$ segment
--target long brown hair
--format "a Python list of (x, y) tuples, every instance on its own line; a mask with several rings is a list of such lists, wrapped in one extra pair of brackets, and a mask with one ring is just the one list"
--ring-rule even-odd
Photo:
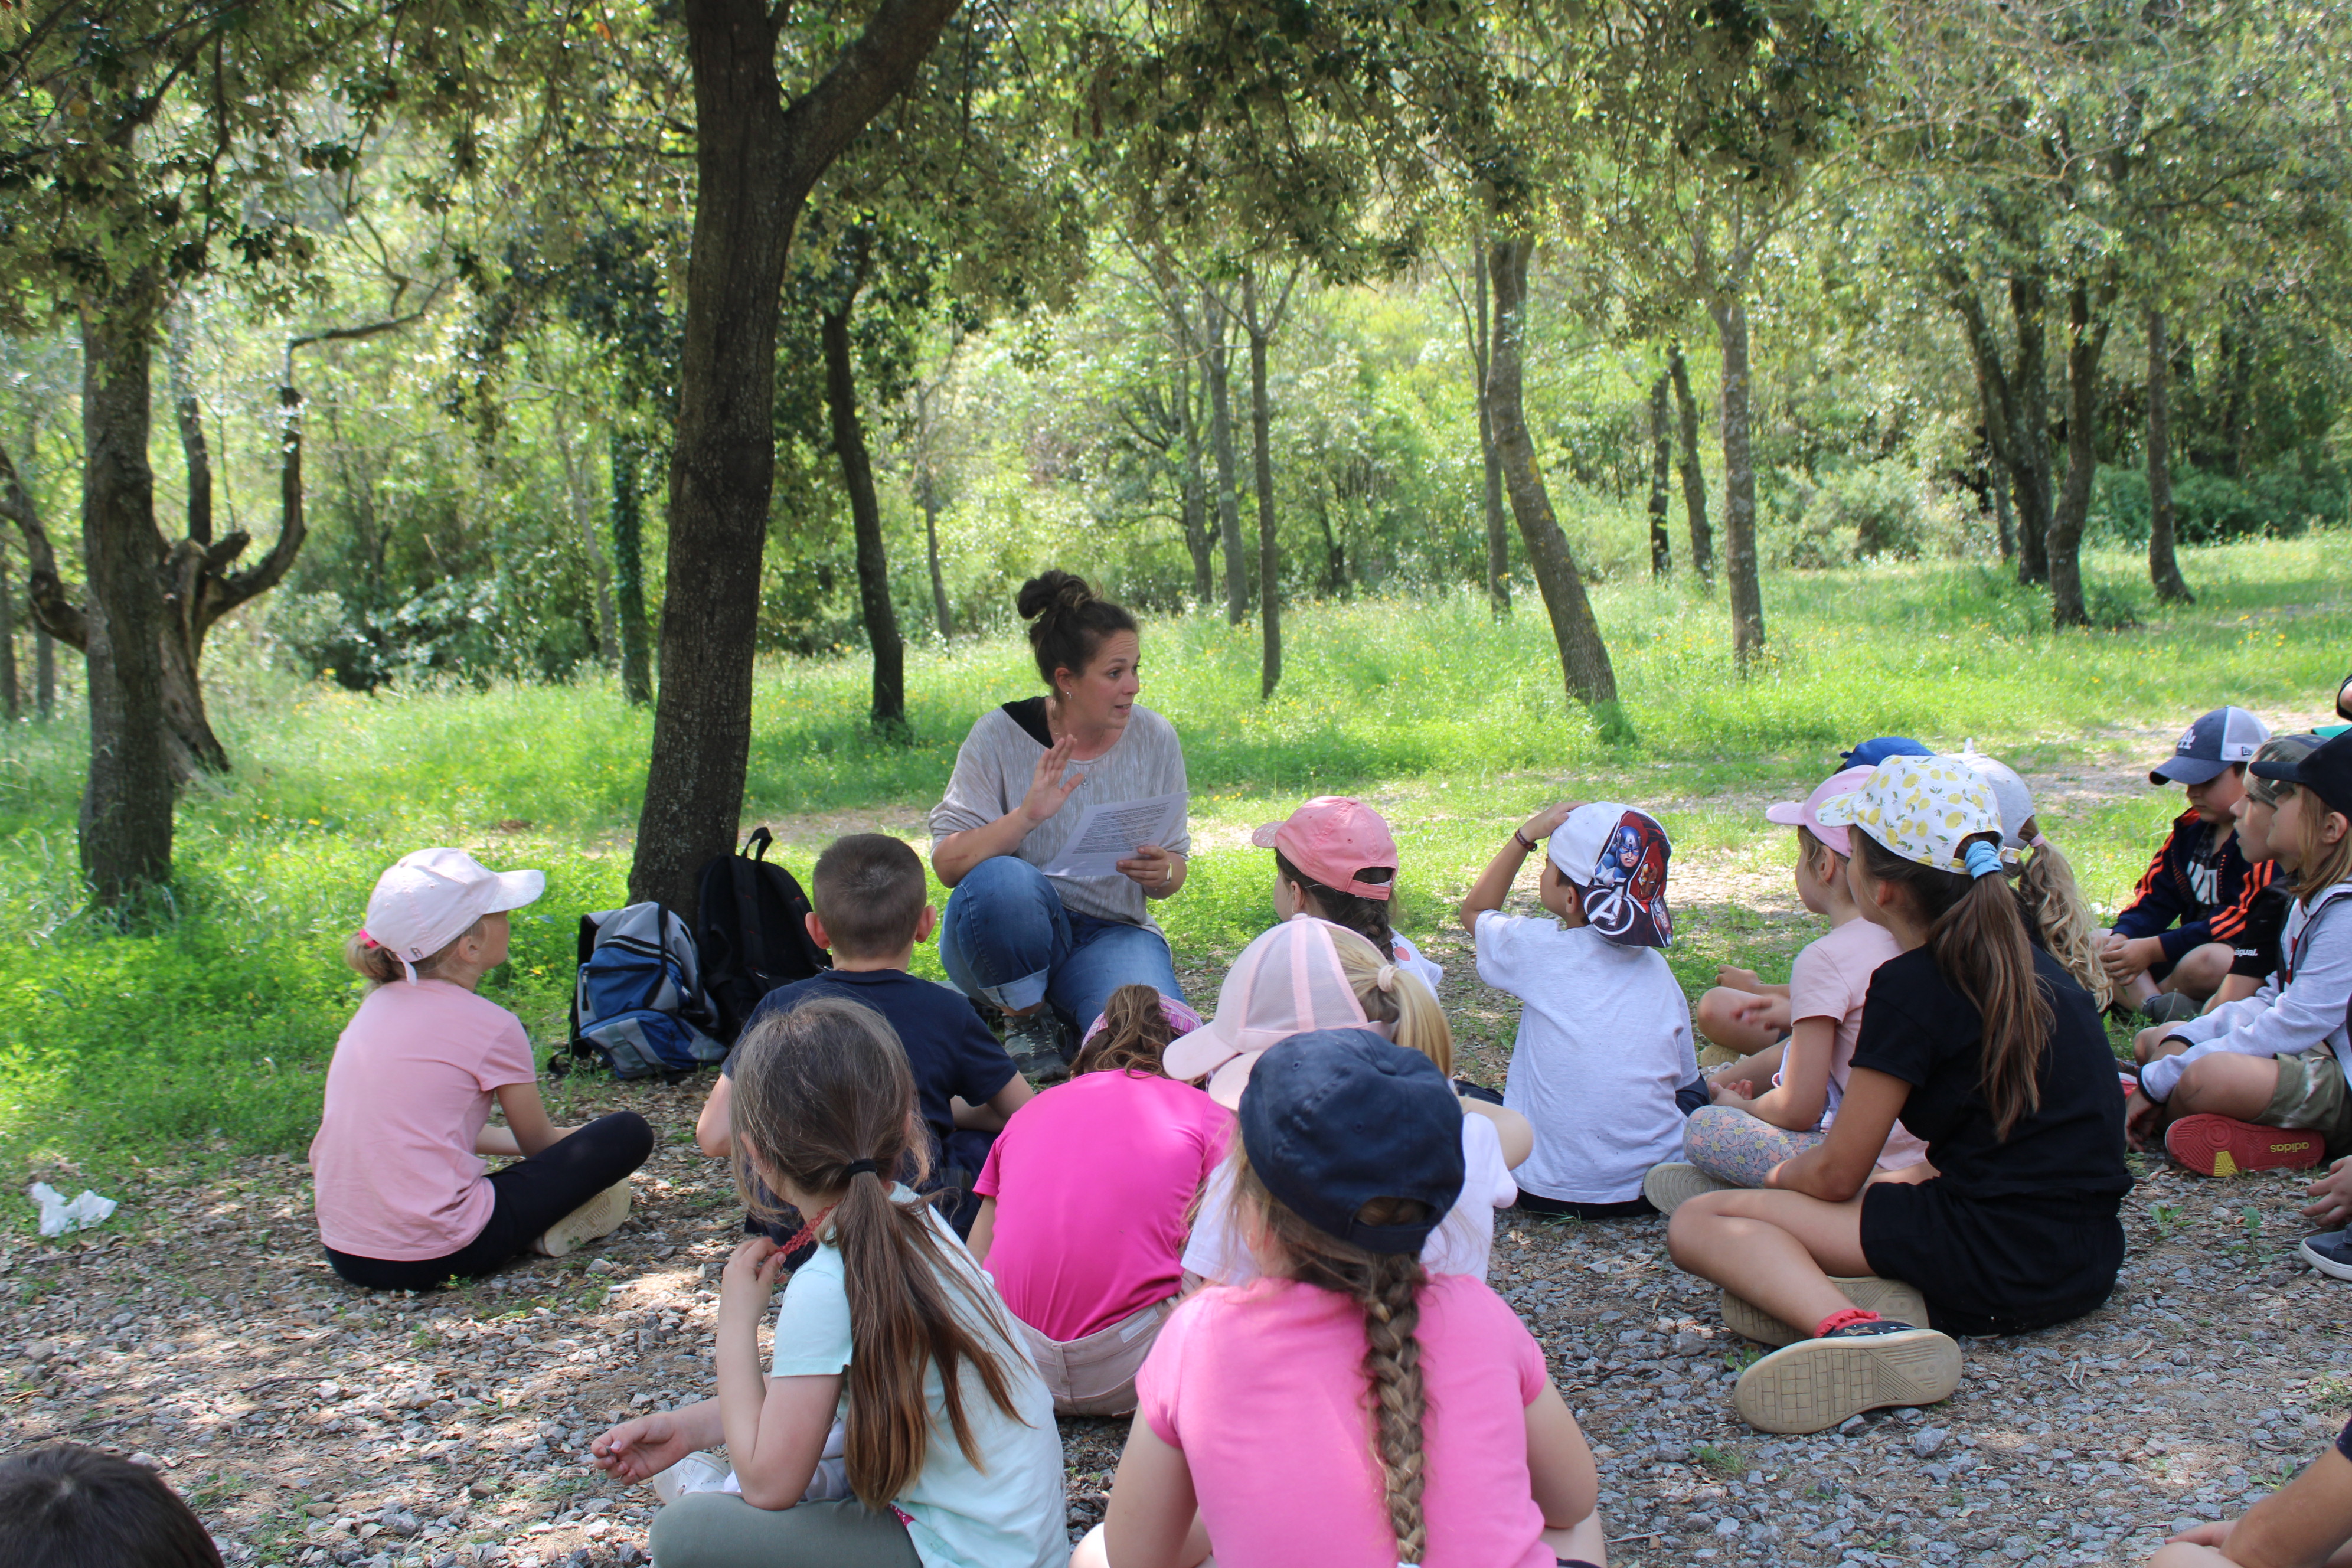
[[(1868, 875), (1875, 881), (1900, 886), (1927, 926), (1926, 944), (1941, 976), (1978, 1008), (1981, 1023), (1981, 1088), (1995, 1121), (1997, 1138), (2005, 1140), (2021, 1116), (2040, 1106), (2039, 1069), (2055, 1020), (2053, 1002), (2035, 970), (2022, 911), (2004, 876), (1974, 877), (1928, 867), (1897, 856), (1857, 826), (1852, 837)], [(1961, 842), (1984, 841), (1999, 848), (2000, 834), (1986, 832)]]
[(1131, 983), (1118, 987), (1107, 1000), (1104, 1012), (1105, 1026), (1084, 1045), (1071, 1065), (1074, 1078), (1096, 1071), (1122, 1070), (1165, 1077), (1161, 1054), (1176, 1035), (1162, 1008), (1160, 993), (1151, 986)]
[[(1017, 1419), (1006, 1365), (1021, 1352), (994, 1300), (949, 1256), (923, 1204), (902, 1204), (892, 1197), (892, 1174), (912, 1168), (918, 1181), (928, 1167), (928, 1138), (919, 1119), (914, 1081), (898, 1036), (875, 1010), (844, 998), (820, 998), (757, 1023), (736, 1047), (730, 1111), (737, 1186), (756, 1215), (771, 1221), (784, 1217), (755, 1173), (781, 1176), (806, 1194), (842, 1194), (828, 1217), (832, 1238), (842, 1253), (854, 1352), (847, 1372), (847, 1473), (853, 1491), (869, 1509), (881, 1510), (921, 1472), (934, 1436), (924, 1392), (926, 1368), (936, 1363), (955, 1440), (974, 1467), (986, 1468), (965, 1411), (960, 1368), (970, 1361), (991, 1399)], [(974, 1305), (995, 1343), (983, 1342), (956, 1312), (947, 1294), (949, 1278)]]
[(1394, 868), (1385, 867), (1369, 867), (1357, 870), (1356, 879), (1365, 882), (1391, 882), (1391, 899), (1372, 899), (1329, 887), (1301, 872), (1278, 847), (1275, 852), (1277, 876), (1283, 880), (1297, 884), (1311, 900), (1323, 919), (1364, 936), (1384, 955), (1393, 955), (1395, 940), (1392, 929)]
[[(1391, 954), (1375, 948), (1370, 941), (1343, 927), (1331, 933), (1335, 952), (1359, 1002), (1370, 1021), (1390, 1025), (1392, 1042), (1427, 1057), (1450, 1079), (1454, 1070), (1451, 1030), (1441, 1006), (1423, 981), (1396, 963)], [(1384, 971), (1388, 978), (1384, 987), (1381, 978)]]
[(2016, 891), (2028, 919), (2039, 928), (2049, 953), (2088, 992), (2102, 1013), (2109, 1005), (2114, 991), (2094, 943), (2095, 920), (2083, 896), (2068, 858), (2045, 837), (2039, 836), (2037, 820), (2030, 817), (2021, 831), (2030, 849), (2016, 882)]
[[(1238, 1192), (1284, 1256), (1281, 1276), (1350, 1298), (1363, 1311), (1367, 1350), (1360, 1363), (1374, 1419), (1374, 1456), (1381, 1470), (1385, 1507), (1402, 1563), (1419, 1563), (1425, 1557), (1426, 1530), (1423, 1503), (1426, 1477), (1423, 1428), (1427, 1394), (1418, 1339), (1419, 1292), (1428, 1279), (1417, 1254), (1376, 1254), (1319, 1230), (1276, 1198), (1251, 1168), (1245, 1150), (1238, 1139), (1233, 1146)], [(1412, 1199), (1378, 1198), (1364, 1205), (1358, 1217), (1369, 1225), (1417, 1223), (1427, 1216), (1427, 1205)]]

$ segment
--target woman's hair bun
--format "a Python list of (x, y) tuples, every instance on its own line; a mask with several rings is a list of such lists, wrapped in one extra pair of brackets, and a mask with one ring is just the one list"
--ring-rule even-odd
[(1054, 568), (1023, 583), (1016, 598), (1016, 610), (1024, 619), (1034, 619), (1057, 609), (1065, 611), (1078, 610), (1097, 598), (1090, 585), (1080, 576)]

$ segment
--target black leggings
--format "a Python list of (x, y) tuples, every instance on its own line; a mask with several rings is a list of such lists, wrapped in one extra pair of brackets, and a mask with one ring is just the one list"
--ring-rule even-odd
[(442, 1258), (408, 1261), (374, 1259), (323, 1249), (335, 1273), (354, 1285), (372, 1289), (425, 1290), (438, 1289), (454, 1279), (473, 1279), (493, 1272), (524, 1251), (556, 1222), (639, 1168), (652, 1152), (653, 1131), (641, 1114), (625, 1110), (609, 1114), (583, 1126), (534, 1156), (514, 1162), (487, 1177), (495, 1194), (493, 1213), (480, 1233), (465, 1247)]
[(1547, 1215), (1571, 1217), (1582, 1220), (1601, 1220), (1654, 1215), (1658, 1212), (1644, 1196), (1614, 1203), (1591, 1203), (1552, 1199), (1523, 1191), (1512, 1206), (1525, 1212)]

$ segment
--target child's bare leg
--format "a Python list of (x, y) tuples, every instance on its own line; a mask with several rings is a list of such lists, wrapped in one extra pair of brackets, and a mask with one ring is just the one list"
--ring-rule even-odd
[(2184, 1542), (2173, 1542), (2164, 1546), (2149, 1560), (2147, 1568), (2238, 1568), (2220, 1549)]
[(2219, 1054), (2198, 1058), (2187, 1066), (2167, 1103), (2174, 1117), (2196, 1113), (2216, 1114), (2244, 1121), (2258, 1122), (2268, 1110), (2278, 1087), (2278, 1065), (2272, 1058)]
[(1774, 1190), (1723, 1190), (1691, 1198), (1676, 1209), (1669, 1227), (1669, 1253), (1678, 1267), (1715, 1282), (1784, 1322), (1806, 1330), (1852, 1305), (1830, 1279), (1872, 1273), (1859, 1240), (1860, 1198), (1835, 1205), (1801, 1194)]
[(1541, 1542), (1559, 1560), (1588, 1563), (1606, 1568), (1605, 1530), (1598, 1508), (1575, 1525), (1565, 1529), (1547, 1529), (1542, 1531)]
[(1750, 1099), (1761, 1094), (1770, 1086), (1773, 1076), (1781, 1069), (1786, 1048), (1786, 1041), (1782, 1040), (1760, 1051), (1745, 1056), (1727, 1066), (1710, 1070), (1707, 1075), (1710, 1079), (1730, 1087), (1745, 1081), (1751, 1086)]
[(2179, 993), (2201, 1000), (2211, 995), (2229, 975), (2235, 957), (2233, 949), (2226, 943), (2208, 942), (2189, 951), (2168, 973), (2160, 989)]
[(1714, 1043), (1749, 1057), (1771, 1047), (1779, 1038), (1777, 1032), (1741, 1020), (1733, 1009), (1756, 999), (1756, 994), (1717, 985), (1703, 994), (1694, 1017), (1700, 1033)]
[(2158, 1025), (2138, 1031), (2135, 1037), (2133, 1049), (2135, 1061), (2143, 1066), (2160, 1058), (2179, 1054), (2188, 1048), (2187, 1044), (2176, 1038), (2168, 1038), (2169, 1026)]

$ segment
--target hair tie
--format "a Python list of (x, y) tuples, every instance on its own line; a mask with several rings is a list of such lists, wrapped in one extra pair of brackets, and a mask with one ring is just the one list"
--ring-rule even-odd
[(370, 950), (380, 949), (383, 945), (362, 928), (357, 934), (364, 948)]
[(1377, 989), (1384, 994), (1393, 993), (1397, 967), (1393, 963), (1383, 964), (1377, 973), (1375, 983)]
[(2047, 849), (2051, 847), (2050, 840), (2038, 828), (2026, 841), (2029, 846), (2038, 850)]
[(1996, 847), (1981, 838), (1972, 840), (1968, 846), (1965, 856), (1965, 864), (1969, 877), (1980, 879), (1985, 876), (1998, 873), (2002, 869), (2000, 853)]
[(845, 1177), (853, 1178), (861, 1173), (878, 1174), (878, 1165), (873, 1159), (860, 1159), (849, 1163), (845, 1171)]

